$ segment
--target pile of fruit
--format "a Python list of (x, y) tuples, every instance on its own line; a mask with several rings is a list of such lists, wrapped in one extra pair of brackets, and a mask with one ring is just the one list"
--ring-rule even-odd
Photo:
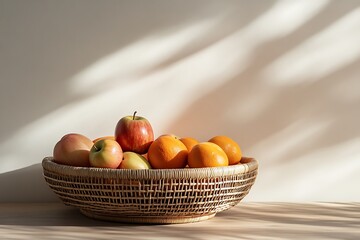
[(164, 134), (155, 139), (152, 127), (149, 121), (145, 118), (140, 116), (136, 116), (136, 112), (131, 116), (127, 116), (120, 119), (117, 124), (115, 130), (115, 135), (102, 137), (92, 140), (83, 135), (74, 133), (67, 134), (56, 143), (53, 153), (55, 163), (73, 166), (106, 168), (119, 169), (162, 169), (185, 168), (218, 167), (238, 164), (241, 160), (242, 154), (240, 147), (235, 141), (226, 136), (216, 136), (205, 142), (200, 142), (193, 138), (189, 137), (180, 138), (172, 134)]

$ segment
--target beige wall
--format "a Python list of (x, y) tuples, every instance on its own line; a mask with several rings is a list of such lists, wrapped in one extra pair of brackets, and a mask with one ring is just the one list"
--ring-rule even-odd
[(257, 158), (260, 163), (260, 172), (255, 186), (247, 197), (246, 201), (360, 201), (360, 193), (356, 188), (360, 181), (360, 77), (360, 1), (354, 1), (102, 1), (0, 1), (0, 201), (57, 201), (42, 179), (40, 163), (43, 157), (51, 155), (53, 146), (62, 135), (71, 132), (79, 132), (92, 138), (112, 134), (119, 118), (136, 110), (152, 122), (156, 135), (174, 133), (180, 136), (192, 136), (204, 141), (215, 135), (226, 134), (239, 142), (245, 155)]

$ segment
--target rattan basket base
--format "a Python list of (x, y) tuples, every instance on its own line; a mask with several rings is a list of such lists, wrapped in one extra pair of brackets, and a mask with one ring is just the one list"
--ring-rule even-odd
[(204, 168), (164, 169), (109, 169), (67, 166), (55, 163), (52, 157), (43, 159), (44, 178), (50, 187), (66, 205), (77, 207), (86, 216), (94, 219), (121, 222), (157, 224), (189, 223), (202, 221), (214, 217), (216, 213), (224, 211), (236, 205), (247, 195), (255, 181), (258, 170), (258, 162), (252, 158), (242, 158), (240, 164), (223, 167)]
[(127, 223), (134, 223), (157, 224), (173, 224), (190, 223), (202, 221), (207, 220), (212, 218), (217, 214), (215, 213), (202, 215), (200, 216), (178, 216), (174, 217), (166, 216), (158, 216), (144, 217), (146, 216), (138, 217), (124, 217), (109, 215), (104, 215), (96, 213), (95, 212), (83, 209), (80, 209), (80, 212), (84, 215), (90, 218), (100, 220), (116, 222)]

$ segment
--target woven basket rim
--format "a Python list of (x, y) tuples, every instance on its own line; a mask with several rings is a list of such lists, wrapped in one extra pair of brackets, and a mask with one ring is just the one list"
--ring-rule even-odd
[(42, 162), (43, 170), (49, 171), (54, 173), (68, 176), (87, 177), (107, 178), (128, 179), (166, 179), (170, 178), (173, 179), (188, 179), (197, 178), (195, 179), (229, 176), (236, 174), (242, 174), (256, 170), (258, 167), (258, 161), (254, 158), (244, 157), (244, 163), (223, 167), (194, 168), (172, 169), (139, 169), (135, 170), (129, 169), (109, 169), (103, 168), (81, 167), (77, 167), (55, 163), (53, 157), (45, 157)]

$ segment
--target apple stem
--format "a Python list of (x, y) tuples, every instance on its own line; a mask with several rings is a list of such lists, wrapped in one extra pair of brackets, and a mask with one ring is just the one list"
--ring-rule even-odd
[(93, 146), (97, 152), (99, 150), (96, 146), (95, 143)]
[(135, 116), (137, 112), (136, 110), (133, 115), (133, 120), (135, 120)]

